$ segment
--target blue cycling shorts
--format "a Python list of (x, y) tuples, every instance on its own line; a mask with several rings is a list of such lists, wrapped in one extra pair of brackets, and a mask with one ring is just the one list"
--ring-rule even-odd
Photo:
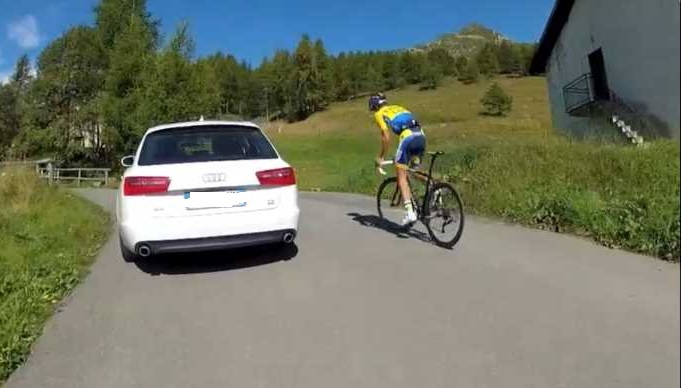
[(397, 167), (407, 168), (408, 167), (415, 167), (421, 164), (421, 158), (425, 152), (426, 144), (426, 136), (419, 130), (412, 131), (408, 129), (409, 133), (405, 133), (404, 137), (400, 136), (400, 141), (396, 153), (394, 162)]

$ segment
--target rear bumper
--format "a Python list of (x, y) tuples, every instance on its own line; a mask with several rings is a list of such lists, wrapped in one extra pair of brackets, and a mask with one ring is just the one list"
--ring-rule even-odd
[(263, 244), (282, 241), (284, 232), (297, 233), (300, 209), (296, 207), (289, 206), (266, 211), (249, 212), (188, 217), (168, 218), (137, 218), (121, 221), (118, 226), (119, 234), (124, 245), (131, 251), (136, 252), (141, 243), (147, 243), (154, 251), (154, 245), (158, 250), (167, 251), (187, 252), (196, 250), (217, 249)]
[(154, 241), (140, 241), (134, 246), (135, 252), (142, 245), (148, 246), (152, 255), (171, 253), (178, 253), (195, 252), (237, 248), (283, 242), (286, 235), (290, 234), (294, 239), (297, 233), (295, 229), (285, 229), (265, 232), (203, 238)]

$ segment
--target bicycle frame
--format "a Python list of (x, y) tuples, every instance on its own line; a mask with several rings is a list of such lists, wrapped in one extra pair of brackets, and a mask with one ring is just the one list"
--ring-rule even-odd
[[(426, 204), (428, 195), (430, 191), (431, 185), (433, 181), (432, 173), (437, 156), (444, 154), (440, 151), (436, 152), (427, 152), (431, 157), (427, 174), (421, 171), (408, 167), (407, 170), (410, 174), (419, 175), (426, 178), (426, 182), (425, 195), (423, 199), (421, 204), (417, 204), (419, 207), (419, 218), (425, 217), (426, 211)], [(378, 167), (379, 172), (384, 175), (388, 175), (380, 166), (387, 165), (391, 165), (395, 163), (391, 160), (389, 160), (381, 163)], [(399, 190), (399, 184), (398, 187)], [(412, 198), (413, 201), (413, 195)]]

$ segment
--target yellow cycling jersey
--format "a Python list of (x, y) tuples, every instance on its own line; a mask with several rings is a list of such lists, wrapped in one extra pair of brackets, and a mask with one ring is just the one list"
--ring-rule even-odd
[(416, 131), (420, 131), (414, 116), (409, 110), (397, 105), (387, 105), (375, 112), (374, 117), (377, 124), (381, 130), (385, 132), (389, 130), (401, 137), (405, 136), (412, 133), (412, 130)]

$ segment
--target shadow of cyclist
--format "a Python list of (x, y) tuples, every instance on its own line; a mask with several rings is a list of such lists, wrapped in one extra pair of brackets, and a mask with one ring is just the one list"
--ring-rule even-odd
[(415, 238), (423, 242), (429, 243), (435, 246), (437, 246), (427, 233), (416, 230), (413, 228), (406, 228), (396, 223), (387, 220), (375, 215), (362, 215), (358, 213), (347, 213), (353, 220), (364, 226), (383, 230), (392, 234), (399, 238)]

